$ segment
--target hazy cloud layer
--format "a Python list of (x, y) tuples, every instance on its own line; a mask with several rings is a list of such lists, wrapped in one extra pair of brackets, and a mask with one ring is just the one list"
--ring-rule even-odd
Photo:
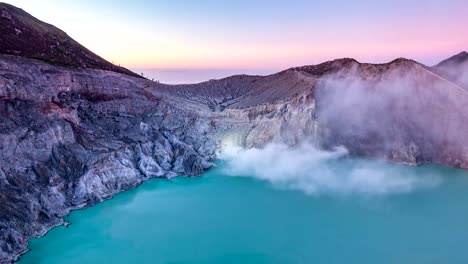
[(306, 144), (296, 147), (290, 147), (280, 144), (270, 144), (263, 148), (244, 149), (237, 147), (225, 147), (220, 156), (226, 163), (225, 173), (234, 176), (254, 177), (272, 183), (275, 187), (282, 188), (300, 190), (307, 194), (318, 195), (346, 195), (355, 194), (368, 196), (373, 195), (384, 195), (410, 192), (416, 189), (434, 187), (441, 181), (440, 177), (433, 175), (417, 175), (415, 168), (395, 165), (377, 161), (351, 160), (343, 157), (347, 155), (346, 149), (338, 148), (331, 152), (319, 150), (310, 144)]

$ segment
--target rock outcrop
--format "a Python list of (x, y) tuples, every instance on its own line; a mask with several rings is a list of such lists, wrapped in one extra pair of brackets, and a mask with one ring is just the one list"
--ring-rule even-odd
[(345, 146), (352, 155), (383, 159), (408, 164), (434, 163), (455, 167), (468, 168), (468, 94), (457, 81), (438, 74), (436, 70), (407, 59), (400, 59), (384, 64), (364, 64), (352, 59), (340, 59), (317, 65), (293, 68), (268, 76), (237, 76), (190, 85), (167, 85), (149, 81), (112, 67), (87, 53), (80, 48), (67, 48), (65, 59), (57, 46), (38, 46), (37, 50), (15, 45), (15, 40), (27, 43), (21, 36), (48, 41), (34, 34), (20, 35), (42, 23), (9, 6), (1, 4), (1, 20), (15, 20), (10, 25), (22, 25), (17, 36), (3, 35), (0, 41), (0, 155), (0, 263), (10, 263), (25, 251), (30, 238), (42, 235), (52, 227), (63, 224), (63, 217), (72, 210), (90, 206), (156, 177), (197, 176), (212, 166), (220, 146), (228, 140), (247, 147), (261, 147), (271, 142), (280, 141), (291, 146), (310, 141), (323, 148)]

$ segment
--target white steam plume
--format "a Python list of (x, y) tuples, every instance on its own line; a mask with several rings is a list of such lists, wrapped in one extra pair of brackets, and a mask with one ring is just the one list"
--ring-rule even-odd
[(219, 157), (226, 162), (225, 173), (232, 176), (254, 177), (272, 183), (275, 187), (299, 190), (311, 195), (344, 195), (355, 194), (368, 196), (410, 192), (416, 189), (432, 187), (438, 184), (441, 179), (436, 176), (421, 176), (414, 173), (415, 168), (394, 165), (376, 161), (360, 161), (341, 158), (347, 155), (346, 149), (338, 148), (333, 151), (320, 151), (310, 144), (304, 144), (293, 148), (282, 144), (270, 144), (263, 148), (244, 149), (233, 146), (226, 146)]

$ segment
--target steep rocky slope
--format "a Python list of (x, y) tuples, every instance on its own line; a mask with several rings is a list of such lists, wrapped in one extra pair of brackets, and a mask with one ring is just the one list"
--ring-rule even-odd
[(11, 5), (0, 2), (0, 54), (7, 54), (20, 56), (37, 59), (53, 64), (58, 65), (107, 70), (118, 72), (132, 76), (141, 78), (142, 77), (124, 68), (112, 64), (93, 53), (81, 45), (71, 38), (64, 32), (52, 25), (43, 22), (32, 16), (23, 10)]
[[(190, 85), (168, 85), (156, 83), (108, 68), (88, 62), (81, 49), (68, 49), (65, 60), (57, 47), (46, 46), (47, 55), (53, 59), (37, 58), (26, 52), (12, 55), (7, 51), (16, 49), (15, 38), (26, 44), (24, 37), (35, 37), (35, 35), (5, 35), (0, 41), (0, 54), (0, 263), (9, 263), (25, 251), (29, 238), (43, 234), (52, 227), (63, 223), (63, 217), (71, 210), (93, 205), (119, 192), (136, 186), (150, 178), (182, 175), (197, 176), (212, 166), (218, 150), (227, 141), (247, 147), (261, 147), (271, 142), (280, 141), (291, 146), (310, 141), (323, 148), (345, 146), (352, 155), (383, 159), (406, 164), (436, 163), (448, 166), (468, 168), (468, 94), (457, 81), (438, 74), (436, 70), (407, 59), (400, 59), (384, 64), (365, 64), (352, 59), (340, 59), (316, 65), (293, 68), (268, 76), (237, 76)], [(20, 20), (32, 29), (38, 21), (29, 18)], [(31, 53), (42, 54), (42, 45)], [(12, 19), (20, 16), (8, 11)]]

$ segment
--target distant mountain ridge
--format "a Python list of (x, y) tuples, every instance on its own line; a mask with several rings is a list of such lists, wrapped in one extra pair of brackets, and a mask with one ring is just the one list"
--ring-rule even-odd
[(0, 54), (6, 54), (19, 56), (41, 60), (56, 65), (78, 68), (84, 68), (105, 70), (112, 71), (135, 77), (143, 78), (141, 76), (122, 67), (114, 65), (95, 54), (78, 43), (61, 30), (52, 25), (43, 22), (21, 9), (5, 3), (0, 3)]
[(432, 68), (434, 72), (459, 85), (463, 88), (468, 91), (468, 53), (464, 51), (447, 59), (442, 61), (438, 64), (433, 67)]
[(436, 67), (442, 67), (446, 65), (455, 64), (459, 64), (464, 63), (468, 61), (468, 52), (464, 51), (451, 57), (442, 61), (435, 66)]

